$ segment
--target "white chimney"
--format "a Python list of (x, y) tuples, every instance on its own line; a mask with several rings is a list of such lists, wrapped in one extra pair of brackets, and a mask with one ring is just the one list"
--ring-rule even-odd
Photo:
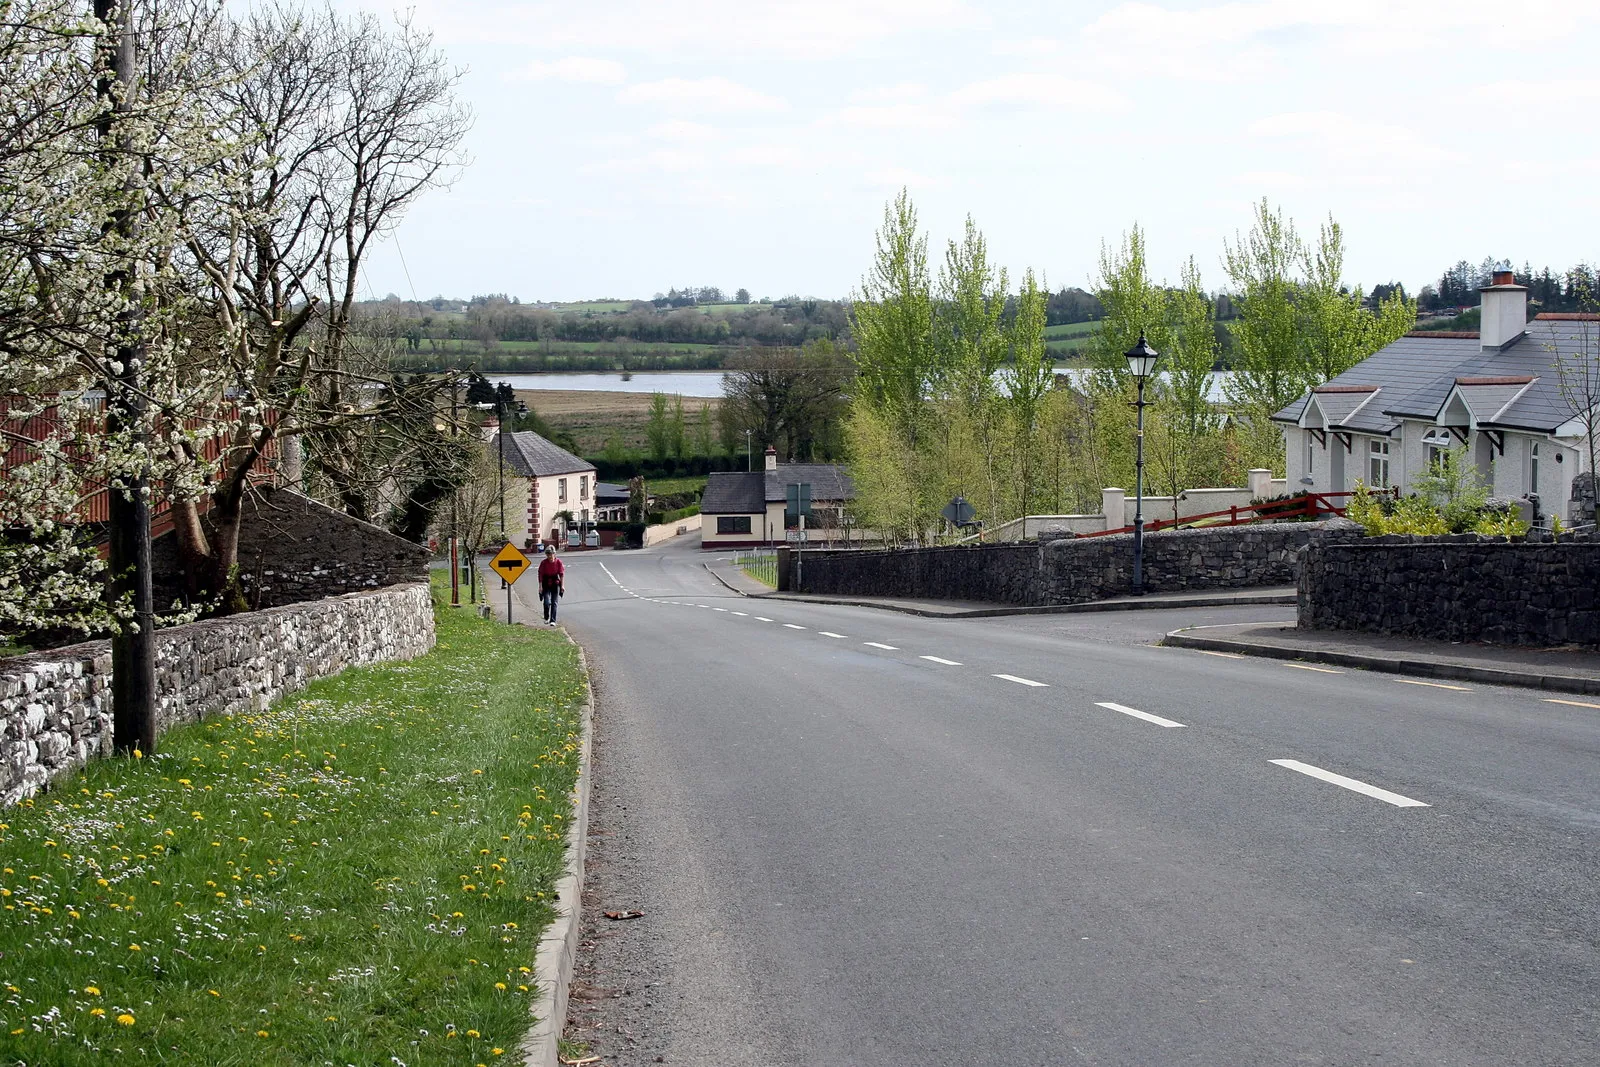
[(1513, 272), (1506, 270), (1493, 272), (1490, 285), (1480, 288), (1481, 308), (1480, 345), (1483, 350), (1498, 350), (1517, 340), (1525, 331), (1527, 319), (1527, 287), (1515, 284)]
[(765, 451), (765, 470), (768, 472), (776, 472), (778, 464), (777, 459), (777, 452), (775, 447), (769, 445)]

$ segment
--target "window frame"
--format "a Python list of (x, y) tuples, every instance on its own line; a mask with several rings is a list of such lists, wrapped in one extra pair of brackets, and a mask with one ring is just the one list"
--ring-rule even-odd
[(1372, 438), (1369, 443), (1368, 462), (1369, 488), (1387, 489), (1391, 487), (1390, 473), (1391, 467), (1391, 442), (1385, 438)]
[(568, 493), (567, 485), (568, 479), (564, 478), (559, 478), (557, 487), (558, 493), (558, 503), (567, 503)]
[(717, 520), (717, 535), (723, 536), (744, 534), (748, 535), (752, 533), (753, 525), (753, 517), (749, 515), (718, 515)]

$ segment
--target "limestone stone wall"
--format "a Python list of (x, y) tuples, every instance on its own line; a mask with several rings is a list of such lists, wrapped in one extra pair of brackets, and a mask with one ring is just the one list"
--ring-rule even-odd
[[(414, 657), (432, 649), (435, 639), (430, 590), (426, 583), (413, 583), (203, 621), (157, 633), (158, 730), (207, 716), (263, 707), (319, 678), (353, 666)], [(0, 805), (13, 804), (74, 767), (112, 748), (110, 695), (111, 663), (109, 644), (101, 640), (29, 655), (0, 659)]]
[[(919, 549), (805, 553), (800, 591), (808, 593), (985, 601), (1030, 606), (1078, 603), (1128, 594), (1132, 578), (1132, 535), (1047, 541), (1042, 544), (974, 545)], [(1291, 523), (1169, 531), (1146, 534), (1144, 542), (1144, 583), (1150, 593), (1295, 584), (1299, 549), (1317, 541), (1359, 538), (1359, 527), (1340, 518), (1316, 523)]]
[(1438, 537), (1384, 536), (1352, 543), (1312, 545), (1303, 559), (1299, 585), (1298, 625), (1308, 629), (1353, 630), (1452, 641), (1472, 641), (1538, 647), (1569, 645), (1600, 648), (1600, 610), (1595, 593), (1600, 587), (1600, 541), (1585, 540), (1509, 542), (1468, 535)]

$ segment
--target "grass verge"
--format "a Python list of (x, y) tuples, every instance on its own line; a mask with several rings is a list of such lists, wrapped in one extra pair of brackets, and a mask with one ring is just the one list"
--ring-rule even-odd
[(101, 1064), (118, 1057), (178, 1065), (396, 1064), (487, 1065), (513, 1056), (528, 1027), (535, 953), (563, 865), (570, 792), (576, 779), (584, 690), (577, 652), (561, 635), (481, 620), (464, 611), (437, 607), (437, 650), (410, 662), (347, 670), (261, 712), (214, 719), (168, 732), (157, 756), (98, 760), (72, 779), (0, 816), (0, 1062), (61, 1067)]
[(735, 562), (746, 574), (774, 589), (777, 587), (777, 564), (775, 554), (757, 552), (759, 553), (743, 553), (736, 555)]

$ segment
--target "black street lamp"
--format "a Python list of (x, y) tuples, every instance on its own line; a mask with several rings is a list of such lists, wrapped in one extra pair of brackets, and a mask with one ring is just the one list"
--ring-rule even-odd
[(1137, 416), (1136, 453), (1136, 509), (1134, 523), (1132, 592), (1140, 596), (1144, 591), (1142, 570), (1143, 558), (1143, 530), (1142, 505), (1144, 460), (1143, 455), (1144, 433), (1143, 412), (1147, 404), (1144, 396), (1146, 381), (1154, 372), (1160, 354), (1150, 346), (1142, 330), (1138, 342), (1124, 354), (1137, 384), (1137, 399), (1135, 404)]

